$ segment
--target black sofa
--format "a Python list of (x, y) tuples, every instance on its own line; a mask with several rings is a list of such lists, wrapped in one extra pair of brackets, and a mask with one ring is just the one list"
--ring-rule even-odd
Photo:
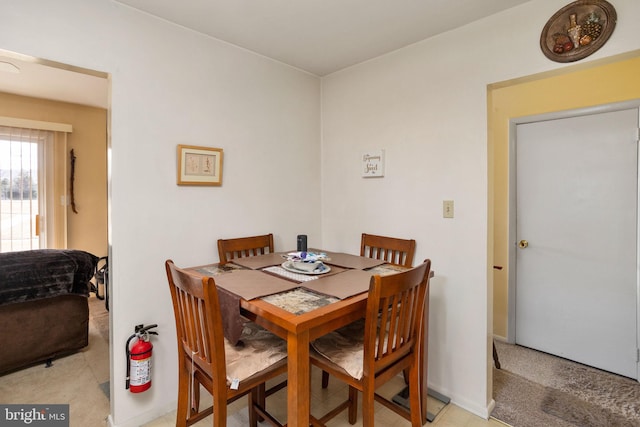
[(48, 249), (0, 253), (0, 375), (41, 362), (72, 353), (88, 345), (88, 330), (89, 316), (88, 299), (90, 287), (89, 281), (94, 275), (98, 258), (88, 252), (77, 250), (63, 250)]

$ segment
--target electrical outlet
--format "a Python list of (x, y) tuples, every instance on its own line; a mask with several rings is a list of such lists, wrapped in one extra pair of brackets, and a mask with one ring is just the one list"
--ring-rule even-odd
[(443, 203), (443, 218), (454, 218), (454, 201), (452, 200), (444, 200)]

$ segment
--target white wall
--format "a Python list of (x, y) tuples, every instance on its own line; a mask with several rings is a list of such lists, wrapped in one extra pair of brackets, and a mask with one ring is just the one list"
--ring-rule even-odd
[[(153, 18), (108, 0), (2, 1), (2, 24), (0, 28), (0, 48), (33, 56), (112, 73), (111, 136), (111, 264), (112, 364), (112, 424), (120, 426), (137, 426), (174, 409), (177, 393), (176, 343), (173, 315), (163, 262), (169, 257), (182, 267), (218, 261), (216, 238), (274, 232), (276, 248), (283, 250), (294, 249), (297, 233), (308, 233), (310, 244), (320, 244), (320, 214), (319, 79), (277, 62)], [(223, 187), (176, 187), (176, 144), (204, 145), (224, 148)], [(158, 323), (159, 336), (154, 339), (154, 376), (151, 391), (135, 396), (124, 389), (125, 366), (124, 345), (137, 323)]]
[[(548, 19), (566, 3), (555, 0), (538, 0), (322, 78), (322, 140), (323, 176), (322, 231), (324, 246), (357, 254), (360, 232), (367, 232), (417, 239), (416, 263), (431, 257), (436, 276), (431, 282), (429, 363), (429, 385), (452, 398), (453, 402), (479, 415), (487, 416), (492, 406), (490, 382), (492, 359), (490, 351), (492, 296), (490, 281), (492, 252), (488, 247), (488, 198), (486, 85), (565, 66), (546, 59), (539, 47), (540, 34)], [(619, 16), (616, 28), (607, 45), (581, 63), (640, 48), (636, 29), (640, 3), (635, 0), (612, 0)], [(378, 179), (360, 178), (359, 157), (364, 150), (386, 149), (386, 177)], [(442, 219), (442, 200), (455, 200), (455, 219)]]

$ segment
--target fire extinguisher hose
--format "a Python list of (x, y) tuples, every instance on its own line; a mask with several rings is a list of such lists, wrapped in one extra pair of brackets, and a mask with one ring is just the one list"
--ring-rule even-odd
[(138, 336), (137, 332), (129, 337), (126, 343), (125, 352), (126, 350), (126, 381), (125, 388), (128, 389), (130, 388), (130, 370), (131, 372), (130, 363), (130, 356), (131, 354), (129, 349), (130, 347), (130, 343), (133, 339), (137, 337)]

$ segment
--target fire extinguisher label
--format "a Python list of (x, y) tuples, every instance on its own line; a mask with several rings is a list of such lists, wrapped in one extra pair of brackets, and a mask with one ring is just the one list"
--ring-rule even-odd
[(151, 378), (151, 358), (137, 360), (131, 359), (131, 369), (130, 386), (139, 386), (150, 382)]

